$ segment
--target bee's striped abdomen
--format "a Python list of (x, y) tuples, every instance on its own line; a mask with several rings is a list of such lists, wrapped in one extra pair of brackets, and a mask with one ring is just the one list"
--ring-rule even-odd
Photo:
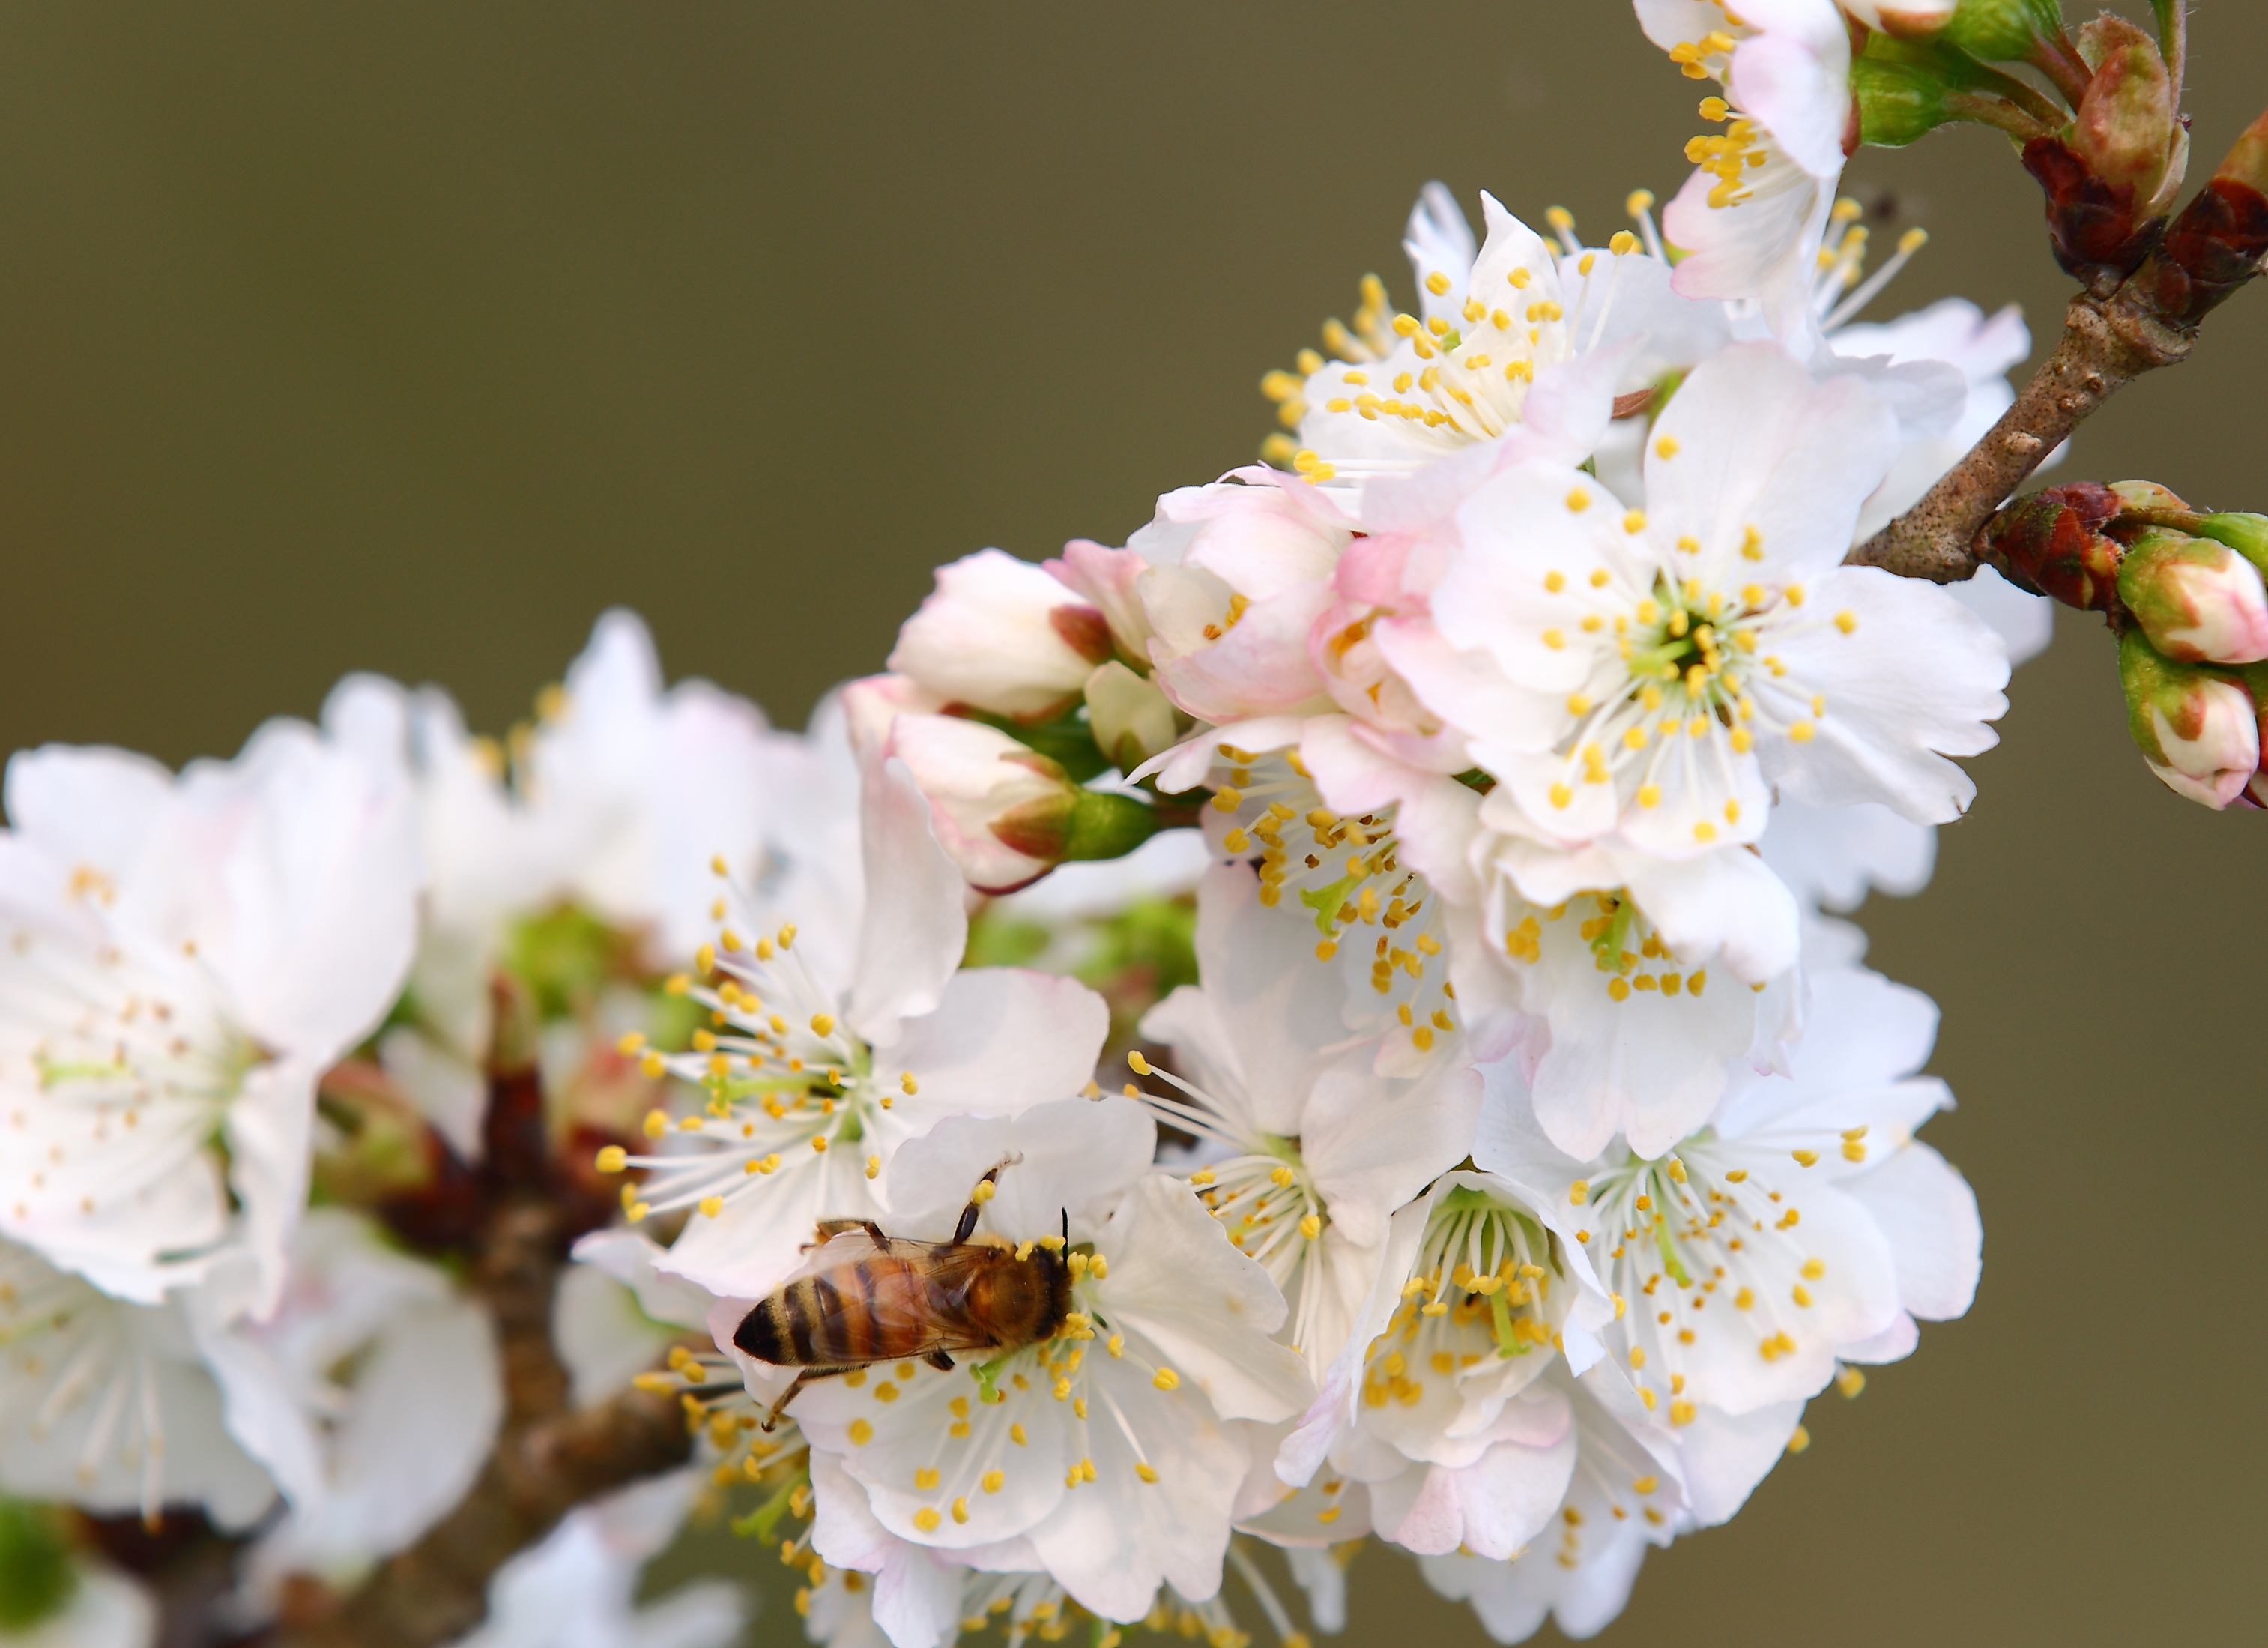
[(935, 1303), (917, 1267), (895, 1257), (873, 1256), (799, 1278), (756, 1304), (735, 1333), (735, 1343), (747, 1354), (772, 1364), (817, 1367), (853, 1366), (923, 1354), (936, 1336)]

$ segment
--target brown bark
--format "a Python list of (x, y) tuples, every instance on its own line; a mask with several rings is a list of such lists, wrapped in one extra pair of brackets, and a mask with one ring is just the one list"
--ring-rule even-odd
[(2061, 343), (1992, 431), (1911, 509), (1852, 551), (1845, 561), (1942, 583), (1963, 580), (1977, 571), (1977, 536), (1994, 514), (2052, 451), (2116, 392), (2145, 373), (2184, 360), (2194, 345), (2194, 332), (2161, 318), (2139, 277), (2103, 300), (2083, 293), (2070, 301)]
[(496, 1450), (464, 1501), (414, 1545), (384, 1563), (358, 1592), (344, 1598), (302, 1586), (291, 1598), (276, 1640), (290, 1648), (431, 1648), (466, 1634), (484, 1619), (488, 1581), (509, 1557), (539, 1541), (578, 1504), (682, 1464), (689, 1457), (690, 1436), (681, 1404), (669, 1397), (632, 1390), (582, 1412), (570, 1407), (567, 1374), (550, 1341), (550, 1311), (562, 1237), (560, 1215), (542, 1199), (516, 1198), (497, 1208), (482, 1231), (472, 1282), (497, 1325), (507, 1408)]

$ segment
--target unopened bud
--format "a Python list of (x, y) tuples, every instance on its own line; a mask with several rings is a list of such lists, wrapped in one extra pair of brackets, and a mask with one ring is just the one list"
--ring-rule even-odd
[(2268, 659), (2268, 592), (2250, 560), (2215, 539), (2152, 528), (2131, 543), (2117, 572), (2117, 595), (2160, 654), (2175, 662), (2243, 664)]
[(1904, 147), (1960, 116), (1948, 101), (1954, 86), (1932, 63), (1903, 56), (1882, 56), (1871, 52), (1851, 64), (1851, 86), (1859, 119), (1859, 142), (1872, 147)]
[(2228, 673), (2172, 661), (2158, 654), (2139, 631), (2129, 631), (2120, 640), (2119, 666), (2129, 712), (2130, 731), (2154, 773), (2177, 794), (2219, 810), (2242, 794), (2261, 764), (2257, 715), (2250, 691)]
[(2006, 506), (1988, 524), (1984, 535), (1983, 557), (2020, 588), (2084, 610), (2109, 610), (2116, 597), (2117, 568), (2124, 551), (2102, 530), (2121, 512), (2121, 499), (2110, 489), (2091, 482), (2048, 489)]
[(2176, 108), (2170, 75), (2154, 40), (2138, 26), (2107, 13), (2081, 31), (2081, 54), (2095, 71), (2073, 122), (2056, 136), (2034, 138), (2024, 146), (2023, 163), (2044, 188), (2053, 250), (2062, 267), (2099, 292), (2109, 291), (2139, 267), (2158, 240), (2185, 172), (2188, 140)]
[(1153, 809), (1132, 796), (1086, 790), (1057, 763), (998, 729), (971, 720), (942, 715), (900, 715), (892, 730), (890, 753), (903, 760), (927, 802), (939, 843), (972, 886), (992, 894), (1014, 891), (1064, 861), (1120, 857), (1140, 845), (1160, 827)]
[(1081, 790), (1057, 764), (994, 728), (955, 716), (901, 714), (891, 728), (889, 753), (903, 760), (931, 809), (932, 824), (942, 846), (970, 884), (986, 891), (1006, 891), (1035, 879), (1061, 861)]
[(2268, 516), (2248, 513), (2218, 513), (2198, 516), (2187, 525), (2189, 530), (2201, 536), (2211, 538), (2237, 551), (2268, 580)]
[(2173, 222), (2146, 277), (2156, 311), (2178, 325), (2193, 326), (2237, 290), (2261, 273), (2264, 255), (2268, 255), (2268, 115), (2264, 115), (2241, 138), (2206, 185)]
[(1100, 666), (1087, 680), (1085, 691), (1089, 728), (1094, 744), (1125, 772), (1175, 743), (1181, 728), (1173, 706), (1155, 683), (1115, 661)]
[(1939, 34), (1940, 39), (1985, 61), (2014, 62), (2025, 60), (2041, 42), (2054, 40), (2063, 33), (2064, 22), (2058, 0), (1961, 0), (1954, 16)]

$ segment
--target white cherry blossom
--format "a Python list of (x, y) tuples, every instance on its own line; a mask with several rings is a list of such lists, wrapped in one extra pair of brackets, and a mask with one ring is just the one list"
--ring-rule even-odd
[[(865, 865), (858, 903), (769, 899), (762, 890), (712, 880), (731, 901), (724, 930), (699, 956), (703, 981), (682, 987), (714, 1016), (688, 1053), (644, 1054), (655, 1073), (666, 1068), (700, 1088), (704, 1104), (674, 1122), (659, 1109), (648, 1117), (649, 1154), (603, 1157), (602, 1167), (641, 1169), (645, 1179), (623, 1189), (630, 1215), (692, 1210), (661, 1268), (724, 1296), (761, 1297), (793, 1270), (818, 1219), (886, 1216), (881, 1177), (896, 1149), (946, 1117), (974, 1112), (1006, 1116), (1089, 1083), (1108, 1023), (1105, 1004), (1079, 982), (1012, 968), (960, 969), (967, 933), (962, 881), (932, 834), (930, 809), (901, 763), (872, 759), (855, 829)], [(855, 935), (855, 950), (810, 950), (803, 933), (835, 926)]]
[(1467, 729), (1474, 753), (1535, 827), (1565, 844), (1610, 839), (1660, 858), (1691, 857), (1763, 832), (1771, 789), (1819, 805), (1879, 799), (1922, 823), (1956, 817), (1974, 787), (1945, 757), (1990, 748), (2007, 665), (1996, 637), (1937, 589), (1869, 568), (1841, 566), (1858, 506), (1879, 481), (1894, 431), (1881, 402), (1847, 377), (1818, 383), (1774, 344), (1737, 345), (1694, 371), (1658, 421), (1647, 451), (1646, 507), (1626, 510), (1587, 475), (1528, 463), (1483, 487), (1459, 512), (1463, 542), (1434, 595), (1432, 624), (1447, 650), (1411, 648), (1401, 669), (1431, 706)]
[[(1143, 1616), (1161, 1583), (1194, 1600), (1214, 1593), (1248, 1445), (1234, 1420), (1280, 1421), (1300, 1409), (1314, 1388), (1300, 1359), (1270, 1337), (1285, 1319), (1284, 1300), (1263, 1268), (1235, 1249), (1188, 1186), (1150, 1171), (1155, 1128), (1143, 1107), (1123, 1098), (1058, 1100), (1010, 1120), (969, 1117), (946, 1121), (899, 1152), (890, 1173), (891, 1235), (942, 1240), (981, 1175), (1007, 1158), (979, 1228), (1017, 1244), (1059, 1244), (1068, 1223), (1075, 1311), (1055, 1339), (945, 1373), (910, 1362), (807, 1386), (794, 1409), (815, 1453), (835, 1455), (888, 1533), (987, 1570), (1047, 1572), (1085, 1607), (1122, 1622)], [(822, 1523), (830, 1516), (828, 1482), (814, 1468)]]
[(6, 775), (10, 830), (0, 848), (0, 1230), (120, 1297), (154, 1304), (170, 1286), (192, 1279), (232, 1230), (248, 1244), (259, 1273), (251, 1308), (268, 1308), (281, 1288), (284, 1248), (306, 1200), (315, 1079), (377, 1024), (397, 992), (411, 956), (418, 870), (409, 809), (365, 765), (300, 723), (268, 725), (232, 763), (198, 762), (176, 777), (153, 763), (114, 750), (49, 748), (13, 757)]
[(1547, 1134), (1571, 1151), (1587, 1155), (1620, 1130), (1644, 1153), (1660, 1150), (1705, 1120), (1740, 1060), (1771, 1065), (1782, 1042), (1800, 1032), (1801, 915), (1793, 898), (1760, 859), (1739, 848), (1678, 861), (1594, 847), (1570, 854), (1537, 840), (1500, 792), (1484, 801), (1465, 854), (1476, 894), (1449, 910), (1451, 975), (1479, 1058), (1487, 1061), (1511, 1051), (1535, 1087), (1535, 1109)]
[(1717, 0), (1634, 0), (1644, 31), (1693, 79), (1716, 79), (1726, 94), (1704, 100), (1702, 118), (1722, 126), (1721, 134), (1695, 137), (1686, 152), (1698, 168), (1664, 213), (1665, 232), (1687, 255), (1675, 271), (1675, 285), (1686, 296), (1732, 300), (1755, 314), (1787, 345), (1807, 353), (1816, 324), (1809, 302), (1814, 271), (1845, 155), (1856, 138), (1856, 115), (1850, 84), (1851, 41), (1845, 18), (1832, 0), (1746, 0), (1736, 9)]
[(276, 1501), (270, 1476), (224, 1426), (222, 1394), (200, 1351), (200, 1342), (230, 1313), (241, 1290), (184, 1290), (154, 1305), (106, 1296), (80, 1276), (56, 1269), (30, 1250), (0, 1241), (0, 1488), (18, 1496), (68, 1502), (99, 1515), (136, 1513), (154, 1519), (169, 1503), (196, 1504), (224, 1529), (247, 1529)]
[[(1263, 1526), (1273, 1537), (1297, 1538), (1302, 1519), (1336, 1535), (1342, 1504), (1359, 1504), (1373, 1531), (1419, 1554), (1467, 1549), (1501, 1559), (1535, 1538), (1565, 1495), (1577, 1452), (1567, 1394), (1549, 1373), (1597, 1361), (1595, 1331), (1610, 1312), (1586, 1260), (1558, 1229), (1558, 1209), (1537, 1206), (1509, 1182), (1485, 1172), (1457, 1171), (1395, 1216), (1382, 1262), (1353, 1334), (1329, 1371), (1321, 1394), (1279, 1449), (1276, 1473), (1300, 1493), (1270, 1511)], [(1359, 1503), (1345, 1500), (1350, 1482), (1364, 1489)]]
[(1469, 1152), (1479, 1079), (1460, 1063), (1446, 1063), (1411, 1081), (1376, 1075), (1367, 1048), (1336, 1049), (1344, 1016), (1333, 979), (1316, 967), (1301, 928), (1263, 906), (1250, 870), (1231, 864), (1212, 868), (1199, 887), (1197, 945), (1202, 987), (1182, 987), (1144, 1019), (1144, 1037), (1174, 1048), (1188, 1077), (1150, 1072), (1187, 1097), (1146, 1096), (1164, 1123), (1197, 1135), (1189, 1179), (1237, 1246), (1260, 1261), (1290, 1302), (1289, 1341), (1319, 1375), (1337, 1355), (1372, 1282), (1393, 1212)]
[(454, 1648), (724, 1648), (740, 1640), (750, 1607), (736, 1584), (720, 1578), (694, 1581), (647, 1603), (637, 1601), (641, 1570), (675, 1537), (698, 1482), (689, 1471), (653, 1478), (573, 1511), (542, 1542), (512, 1557), (490, 1581), (489, 1620)]
[(1965, 1312), (1977, 1283), (1980, 1236), (1974, 1198), (1958, 1174), (1912, 1132), (1951, 1099), (1941, 1082), (1910, 1074), (1927, 1057), (1937, 1014), (1927, 999), (1858, 969), (1837, 969), (1814, 979), (1811, 1024), (1790, 1051), (1789, 1073), (1746, 1075), (1726, 1095), (1710, 1125), (1657, 1156), (1616, 1146), (1581, 1161), (1547, 1143), (1514, 1066), (1493, 1066), (1476, 1160), (1577, 1223), (1576, 1240), (1619, 1303), (1602, 1338), (1650, 1412), (1666, 1416), (1678, 1437), (1696, 1517), (1705, 1525), (1732, 1513), (1786, 1442), (1804, 1400), (1827, 1386), (1841, 1362), (1892, 1361), (1914, 1349), (1917, 1319), (1942, 1319)]
[(1469, 1601), (1484, 1630), (1498, 1643), (1525, 1641), (1551, 1617), (1564, 1635), (1580, 1639), (1594, 1636), (1621, 1613), (1648, 1548), (1668, 1546), (1686, 1523), (1677, 1451), (1661, 1423), (1646, 1412), (1624, 1375), (1603, 1362), (1578, 1379), (1557, 1374), (1570, 1398), (1578, 1453), (1565, 1496), (1546, 1532), (1513, 1556), (1498, 1561), (1463, 1552), (1423, 1556), (1420, 1568), (1431, 1587), (1453, 1600)]
[(229, 1430), (269, 1470), (290, 1504), (289, 1513), (248, 1551), (240, 1585), (253, 1610), (265, 1613), (285, 1574), (302, 1571), (351, 1586), (379, 1560), (409, 1545), (462, 1498), (487, 1457), (504, 1414), (502, 1373), (492, 1327), (480, 1305), (464, 1297), (441, 1268), (393, 1250), (369, 1220), (339, 1208), (311, 1209), (294, 1237), (287, 1287), (272, 1317), (205, 1337), (205, 1352), (226, 1397)]

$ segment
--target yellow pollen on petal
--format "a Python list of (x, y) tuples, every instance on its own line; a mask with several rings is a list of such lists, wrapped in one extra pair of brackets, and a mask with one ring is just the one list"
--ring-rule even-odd
[(917, 1511), (913, 1518), (914, 1524), (918, 1530), (925, 1533), (933, 1531), (939, 1526), (943, 1519), (936, 1508), (924, 1506)]
[(1797, 743), (1807, 743), (1812, 741), (1815, 735), (1815, 728), (1810, 721), (1799, 721), (1792, 724), (1788, 730), (1789, 739)]
[(1845, 635), (1852, 633), (1858, 626), (1858, 620), (1854, 613), (1845, 610), (1837, 614), (1833, 621), (1837, 629)]
[(1659, 786), (1649, 783), (1640, 787), (1636, 798), (1641, 809), (1650, 809), (1659, 805), (1661, 799), (1661, 792)]
[(1565, 499), (1565, 504), (1570, 512), (1579, 514), (1587, 510), (1592, 501), (1590, 495), (1586, 491), (1579, 488), (1570, 491)]
[(1680, 443), (1672, 436), (1665, 434), (1658, 438), (1654, 446), (1655, 454), (1665, 461), (1674, 458), (1681, 449)]
[[(1645, 530), (1647, 518), (1643, 511), (1632, 510), (1625, 515), (1623, 524), (1624, 531), (1628, 534), (1634, 536)], [(1605, 580), (1603, 576), (1594, 576), (1594, 582), (1602, 584)]]
[(1712, 823), (1705, 820), (1695, 823), (1693, 832), (1696, 839), (1705, 843), (1714, 839), (1717, 833), (1716, 828)]

